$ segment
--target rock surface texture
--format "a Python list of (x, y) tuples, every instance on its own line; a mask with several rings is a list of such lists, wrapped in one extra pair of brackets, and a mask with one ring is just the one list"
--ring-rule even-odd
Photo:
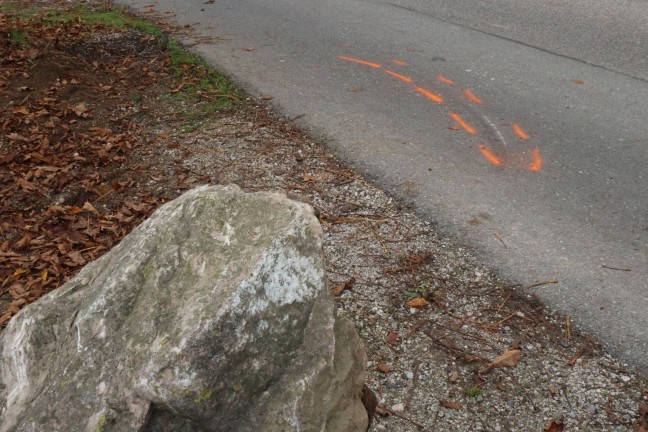
[(368, 417), (360, 399), (366, 360), (361, 341), (349, 320), (335, 317), (333, 302), (326, 293), (321, 229), (309, 206), (289, 200), (279, 193), (243, 193), (235, 186), (198, 188), (163, 206), (109, 253), (84, 268), (73, 280), (21, 311), (0, 336), (0, 431), (103, 431), (364, 431)]

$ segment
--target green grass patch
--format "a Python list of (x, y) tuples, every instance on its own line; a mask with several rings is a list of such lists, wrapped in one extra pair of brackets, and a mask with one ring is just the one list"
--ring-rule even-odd
[(102, 25), (111, 28), (122, 30), (130, 28), (160, 37), (164, 36), (162, 30), (151, 22), (133, 17), (121, 8), (111, 8), (103, 6), (93, 7), (86, 5), (81, 5), (68, 9), (53, 9), (42, 21), (53, 24), (59, 23), (64, 24), (74, 22), (92, 25)]
[(195, 131), (199, 129), (199, 125), (195, 123), (191, 124), (187, 124), (183, 125), (181, 129), (183, 133), (190, 133)]
[(471, 399), (474, 399), (483, 394), (483, 391), (481, 387), (477, 386), (469, 387), (466, 391), (466, 396)]
[(173, 99), (180, 100), (188, 100), (194, 102), (200, 101), (204, 102), (201, 107), (202, 112), (207, 115), (232, 107), (233, 100), (240, 99), (242, 93), (234, 83), (221, 73), (215, 70), (203, 59), (185, 49), (174, 37), (168, 40), (167, 48), (171, 59), (171, 66), (175, 80), (182, 84), (181, 90), (173, 94)]
[(11, 44), (27, 46), (29, 44), (26, 36), (25, 33), (18, 29), (10, 29), (9, 32), (9, 40)]

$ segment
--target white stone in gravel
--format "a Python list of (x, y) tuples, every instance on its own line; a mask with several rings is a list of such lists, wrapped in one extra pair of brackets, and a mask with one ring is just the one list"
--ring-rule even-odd
[(404, 374), (405, 378), (409, 380), (412, 380), (414, 376), (414, 373), (410, 371), (405, 371)]
[(393, 405), (391, 408), (392, 411), (397, 412), (403, 412), (405, 409), (404, 403), (400, 403)]
[(621, 380), (625, 382), (628, 382), (632, 379), (628, 376), (622, 375), (621, 378)]

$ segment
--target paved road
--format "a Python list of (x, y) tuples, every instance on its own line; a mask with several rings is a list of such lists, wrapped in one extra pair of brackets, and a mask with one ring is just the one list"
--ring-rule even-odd
[[(553, 278), (561, 282), (531, 289), (554, 307), (573, 316), (576, 322), (604, 341), (611, 350), (641, 369), (648, 366), (648, 63), (648, 1), (581, 0), (538, 2), (527, 0), (301, 0), (220, 0), (208, 5), (202, 1), (158, 0), (154, 10), (164, 13), (173, 10), (181, 23), (195, 24), (198, 31), (221, 38), (217, 44), (196, 46), (197, 50), (256, 93), (274, 95), (273, 103), (289, 116), (305, 114), (300, 123), (326, 139), (333, 149), (384, 187), (414, 205), (418, 213), (477, 250), (484, 260), (524, 286)], [(135, 8), (149, 8), (150, 1), (129, 0)]]

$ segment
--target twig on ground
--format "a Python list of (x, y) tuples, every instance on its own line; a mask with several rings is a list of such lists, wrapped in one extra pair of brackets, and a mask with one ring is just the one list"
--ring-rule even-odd
[(604, 264), (602, 264), (601, 267), (604, 268), (614, 270), (624, 271), (626, 272), (630, 272), (633, 270), (626, 268), (620, 268), (616, 267), (608, 266)]
[(544, 280), (546, 281), (541, 281), (530, 285), (523, 289), (527, 289), (533, 288), (544, 285), (551, 284), (556, 284), (560, 282), (557, 280)]
[(606, 405), (607, 406), (603, 406), (604, 411), (616, 422), (625, 427), (628, 429), (632, 430), (632, 428), (620, 417), (615, 413), (613, 409)]
[(334, 299), (337, 301), (347, 301), (345, 300), (352, 301), (374, 301), (374, 299), (365, 298), (359, 297), (335, 297)]
[(590, 348), (591, 344), (591, 342), (589, 338), (585, 340), (585, 341), (580, 347), (573, 357), (567, 362), (567, 365), (572, 366), (574, 366), (580, 357)]
[(410, 388), (408, 397), (405, 403), (405, 410), (407, 410), (414, 396), (415, 391), (418, 385), (418, 379), (420, 363), (420, 359), (415, 362), (413, 374), (414, 373), (412, 386)]
[(500, 233), (496, 231), (494, 234), (496, 237), (502, 244), (507, 250), (508, 248), (508, 247), (501, 237)]
[(390, 414), (407, 421), (414, 425), (418, 428), (424, 428), (424, 425), (414, 420), (394, 411), (387, 407), (382, 408)]
[(287, 120), (286, 122), (289, 123), (294, 121), (305, 116), (305, 113), (298, 115)]
[(498, 307), (496, 310), (498, 312), (502, 311), (501, 310), (510, 298), (512, 296), (512, 292), (509, 292), (509, 293), (505, 299)]
[(441, 346), (452, 352), (461, 354), (464, 358), (468, 357), (472, 359), (473, 361), (477, 360), (485, 362), (490, 362), (489, 360), (481, 356), (474, 354), (448, 343), (441, 342), (441, 340), (436, 338), (428, 332), (424, 331), (423, 333), (427, 335), (432, 341)]
[(429, 320), (427, 319), (423, 319), (416, 323), (408, 332), (404, 337), (404, 339), (408, 339), (414, 335), (422, 326), (429, 322)]

